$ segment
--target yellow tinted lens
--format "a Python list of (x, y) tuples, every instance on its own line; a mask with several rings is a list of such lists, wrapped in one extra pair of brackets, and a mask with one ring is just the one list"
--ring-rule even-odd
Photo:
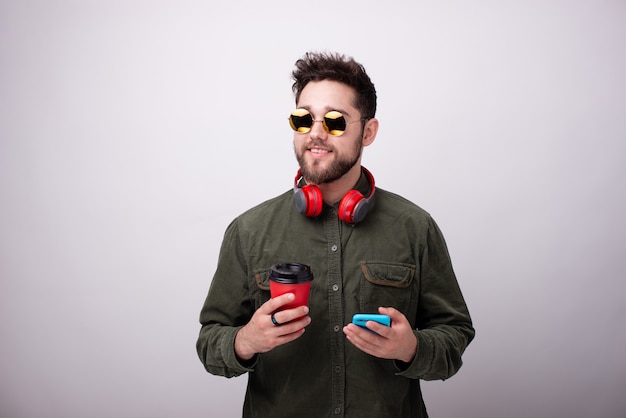
[(303, 109), (295, 109), (291, 114), (289, 118), (290, 126), (294, 131), (302, 133), (306, 133), (310, 131), (313, 123), (313, 120), (311, 115), (307, 110)]
[(342, 135), (345, 131), (346, 127), (346, 121), (344, 117), (340, 112), (336, 111), (332, 111), (327, 113), (324, 117), (324, 123), (327, 130), (329, 134), (334, 136), (338, 136)]

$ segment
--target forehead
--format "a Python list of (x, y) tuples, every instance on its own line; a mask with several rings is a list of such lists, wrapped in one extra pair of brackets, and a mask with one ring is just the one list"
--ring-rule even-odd
[(339, 110), (347, 115), (359, 113), (354, 106), (355, 98), (355, 92), (353, 88), (343, 83), (330, 80), (323, 80), (321, 81), (312, 81), (307, 84), (302, 91), (298, 100), (297, 107), (306, 109), (314, 113), (324, 113), (330, 110)]

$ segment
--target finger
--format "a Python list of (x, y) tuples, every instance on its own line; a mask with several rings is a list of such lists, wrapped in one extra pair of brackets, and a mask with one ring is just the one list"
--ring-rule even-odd
[(273, 327), (273, 332), (277, 333), (274, 338), (272, 345), (272, 347), (276, 347), (285, 344), (301, 337), (305, 331), (306, 324), (297, 325), (294, 322), (283, 325), (277, 327)]
[(402, 313), (392, 307), (379, 307), (378, 310), (379, 313), (384, 315), (388, 315), (393, 321), (394, 318), (398, 319), (398, 315), (402, 315)]
[(349, 324), (344, 328), (344, 332), (349, 339), (356, 345), (362, 346), (365, 345), (371, 345), (375, 344), (376, 338), (380, 338), (376, 334), (369, 330), (361, 327), (354, 324)]
[(274, 320), (280, 324), (278, 325), (283, 325), (290, 322), (303, 317), (307, 315), (310, 309), (306, 306), (301, 306), (291, 309), (284, 310), (278, 311), (273, 313)]
[(355, 325), (350, 324), (344, 327), (344, 332), (349, 342), (362, 351), (375, 356), (377, 345), (369, 340), (376, 336), (373, 333)]
[(391, 340), (367, 330), (352, 324), (350, 324), (343, 328), (349, 342), (362, 351), (373, 356), (381, 358), (393, 358), (390, 354), (394, 344)]
[(382, 314), (390, 316), (392, 328), (394, 323), (399, 324), (403, 322), (408, 322), (408, 321), (403, 313), (396, 309), (392, 307), (379, 307), (378, 312)]
[(305, 331), (304, 327), (290, 333), (281, 335), (282, 336), (277, 337), (275, 346), (279, 346), (295, 340), (302, 336)]
[(392, 331), (390, 327), (379, 323), (375, 321), (367, 321), (366, 326), (366, 327), (380, 336), (387, 337), (391, 334), (391, 330)]
[(296, 296), (292, 293), (287, 293), (270, 299), (262, 305), (258, 310), (265, 314), (270, 314), (278, 309), (282, 306), (294, 300)]
[(283, 324), (278, 320), (280, 319), (276, 318), (276, 313), (272, 313), (270, 316), (270, 319), (273, 325), (276, 326), (280, 326)]

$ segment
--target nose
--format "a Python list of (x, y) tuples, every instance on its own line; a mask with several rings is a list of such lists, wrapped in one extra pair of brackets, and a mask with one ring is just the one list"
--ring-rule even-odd
[(312, 125), (310, 133), (310, 137), (315, 140), (316, 139), (324, 140), (326, 139), (328, 134), (325, 128), (322, 120), (313, 120), (313, 125)]

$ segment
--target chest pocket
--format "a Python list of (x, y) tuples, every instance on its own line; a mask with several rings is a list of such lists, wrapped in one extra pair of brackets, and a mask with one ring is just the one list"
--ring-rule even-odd
[(251, 298), (254, 302), (256, 310), (264, 303), (270, 299), (270, 291), (269, 278), (268, 274), (270, 269), (266, 268), (264, 269), (256, 269), (254, 272), (254, 278), (256, 285), (251, 287), (252, 291)]
[(416, 265), (403, 263), (362, 261), (361, 264), (362, 278), (361, 279), (359, 301), (361, 312), (368, 313), (376, 313), (379, 306), (389, 307), (393, 307), (406, 314), (414, 308), (417, 291), (414, 282), (416, 271)]

